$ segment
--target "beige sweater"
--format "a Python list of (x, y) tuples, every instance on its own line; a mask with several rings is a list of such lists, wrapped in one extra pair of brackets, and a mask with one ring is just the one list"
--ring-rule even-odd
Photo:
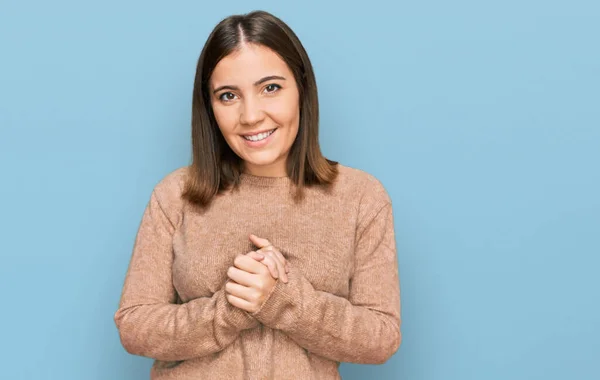
[[(290, 194), (291, 179), (260, 177), (244, 174), (239, 191), (230, 191), (215, 198), (209, 209), (201, 212), (180, 199), (187, 168), (176, 169), (156, 185), (141, 221), (115, 321), (124, 347), (130, 353), (155, 359), (151, 372), (151, 379), (228, 379), (339, 379), (338, 362), (381, 364), (397, 351), (401, 340), (400, 325), (400, 293), (391, 201), (385, 189), (375, 177), (357, 169), (339, 165), (340, 174), (330, 193), (318, 188), (307, 188), (305, 202), (295, 205)], [(278, 281), (262, 309), (251, 315), (229, 304), (225, 295), (226, 271), (236, 255), (255, 250), (248, 238), (251, 233), (267, 239), (284, 254), (291, 266), (288, 284)]]

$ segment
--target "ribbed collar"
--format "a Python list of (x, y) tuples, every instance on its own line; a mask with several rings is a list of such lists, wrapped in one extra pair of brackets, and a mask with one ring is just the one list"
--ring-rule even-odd
[(240, 173), (240, 183), (243, 184), (252, 186), (273, 187), (289, 187), (293, 182), (289, 176), (281, 177), (274, 177), (258, 176), (246, 173)]

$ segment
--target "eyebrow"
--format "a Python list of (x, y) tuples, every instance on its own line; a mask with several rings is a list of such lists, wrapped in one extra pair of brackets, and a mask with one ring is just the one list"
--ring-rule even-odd
[[(286, 80), (285, 78), (281, 76), (271, 75), (272, 76), (267, 76), (262, 78), (254, 83), (254, 86), (257, 86), (265, 82), (272, 80)], [(239, 87), (231, 85), (225, 85), (217, 88), (212, 92), (215, 94), (220, 91), (225, 89), (234, 90), (239, 90)]]

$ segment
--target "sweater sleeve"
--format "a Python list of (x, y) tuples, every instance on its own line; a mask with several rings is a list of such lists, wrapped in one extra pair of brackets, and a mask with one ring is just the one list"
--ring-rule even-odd
[(292, 267), (290, 271), (288, 284), (277, 282), (274, 290), (258, 312), (253, 314), (256, 318), (269, 327), (281, 330), (302, 347), (315, 354), (340, 362), (348, 362), (368, 364), (380, 364), (386, 362), (398, 349), (401, 341), (400, 322), (400, 292), (391, 203), (387, 203), (368, 213), (369, 217), (359, 235), (355, 250), (355, 270), (351, 279), (349, 295), (348, 299), (315, 289), (311, 284), (299, 271)]
[(164, 186), (157, 186), (153, 192), (143, 215), (134, 246), (121, 297), (120, 305), (114, 316), (123, 347), (132, 354), (168, 361), (178, 361), (207, 355), (220, 351), (233, 342), (242, 330), (258, 326), (258, 322), (247, 313), (230, 305), (226, 299), (224, 288), (216, 292), (210, 297), (194, 299), (182, 304), (177, 304), (177, 294), (172, 281), (172, 237), (175, 229), (174, 224), (165, 211), (173, 212), (178, 206), (172, 195), (165, 195), (167, 208), (161, 205), (161, 191), (165, 192)]

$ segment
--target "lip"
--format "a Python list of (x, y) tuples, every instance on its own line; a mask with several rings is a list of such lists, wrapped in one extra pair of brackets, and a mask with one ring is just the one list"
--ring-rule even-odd
[(253, 149), (262, 148), (266, 146), (272, 141), (276, 134), (277, 130), (277, 128), (275, 128), (274, 132), (270, 134), (267, 138), (264, 139), (259, 141), (254, 141), (248, 140), (245, 138), (241, 136), (240, 137), (243, 141), (246, 146)]
[(271, 131), (276, 129), (278, 128), (270, 128), (272, 129), (267, 129), (253, 132), (242, 134), (240, 135), (243, 136), (253, 136), (262, 133)]

